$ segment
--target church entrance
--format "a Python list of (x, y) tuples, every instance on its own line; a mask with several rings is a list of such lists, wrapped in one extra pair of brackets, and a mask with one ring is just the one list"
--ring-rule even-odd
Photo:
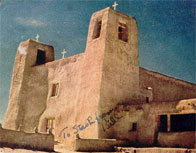
[(54, 134), (55, 124), (55, 118), (47, 118), (46, 121), (47, 119), (46, 132), (50, 132), (49, 131)]

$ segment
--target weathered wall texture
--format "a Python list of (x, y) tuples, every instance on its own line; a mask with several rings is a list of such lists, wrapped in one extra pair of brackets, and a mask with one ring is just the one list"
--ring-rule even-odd
[(30, 133), (26, 133), (22, 131), (16, 131), (4, 129), (0, 128), (0, 146), (3, 147), (20, 148), (24, 148), (36, 150), (40, 150), (53, 151), (54, 149), (54, 136), (51, 134)]
[(33, 131), (36, 126), (37, 128), (39, 121), (40, 116), (46, 108), (46, 100), (48, 92), (48, 71), (44, 64), (40, 65), (36, 65), (37, 52), (38, 48), (46, 52), (46, 57), (45, 62), (49, 62), (54, 60), (54, 54), (53, 47), (39, 43), (35, 41), (31, 40), (26, 41), (21, 43), (18, 49), (17, 53), (13, 72), (12, 83), (10, 91), (10, 97), (9, 104), (4, 123), (4, 128), (16, 130), (20, 127), (26, 131)]
[(147, 91), (146, 87), (151, 87), (152, 89), (152, 101), (155, 102), (167, 102), (180, 100), (185, 99), (196, 98), (196, 85), (194, 84), (183, 81), (158, 73), (147, 70), (143, 68), (140, 68), (139, 74), (140, 82), (140, 90), (144, 93), (148, 92)]

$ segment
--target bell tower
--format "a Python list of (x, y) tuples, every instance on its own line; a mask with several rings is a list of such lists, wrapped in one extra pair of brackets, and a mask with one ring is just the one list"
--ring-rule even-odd
[(20, 127), (20, 129), (25, 131), (32, 132), (38, 125), (40, 115), (42, 114), (46, 107), (46, 100), (48, 92), (48, 72), (47, 68), (45, 64), (54, 60), (54, 51), (53, 47), (33, 40), (27, 40), (20, 43), (16, 54), (14, 66), (13, 70), (11, 88), (10, 90), (9, 103), (7, 111), (4, 122), (4, 128), (16, 130)]
[[(90, 94), (92, 98), (95, 93), (98, 93), (93, 100), (96, 101), (99, 115), (106, 113), (116, 107), (117, 104), (121, 103), (127, 103), (131, 104), (135, 103), (138, 99), (139, 95), (139, 68), (138, 45), (138, 39), (137, 24), (135, 19), (115, 10), (111, 8), (107, 8), (93, 14), (90, 21), (89, 30), (87, 41), (86, 52), (86, 69), (88, 69), (90, 76), (88, 84), (92, 81), (91, 86), (95, 88), (91, 90), (97, 91)], [(103, 132), (101, 127), (98, 127), (98, 137), (103, 138), (107, 138), (109, 135)]]

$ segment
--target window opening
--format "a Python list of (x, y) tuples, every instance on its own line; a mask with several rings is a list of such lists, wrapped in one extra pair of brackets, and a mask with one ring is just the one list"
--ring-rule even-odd
[(146, 97), (146, 103), (149, 103), (149, 97)]
[(36, 65), (38, 65), (45, 64), (46, 58), (45, 51), (39, 49), (37, 50), (37, 54)]
[(103, 21), (97, 21), (95, 25), (93, 35), (93, 39), (95, 39), (99, 37), (100, 37), (101, 30), (102, 22)]
[(127, 24), (119, 23), (118, 30), (118, 38), (123, 41), (126, 42), (128, 42), (128, 29), (126, 25)]
[(196, 125), (195, 127), (196, 121), (195, 122), (196, 118), (196, 114), (174, 114), (172, 115), (161, 115), (160, 118), (160, 122), (159, 131), (164, 132), (179, 132), (192, 131), (196, 131)]
[(196, 114), (179, 114), (175, 115), (171, 115), (171, 131), (175, 132), (190, 131), (196, 131), (196, 125), (195, 127), (196, 123), (195, 121), (196, 119)]
[(57, 96), (58, 95), (59, 87), (59, 83), (54, 84), (52, 86), (52, 90), (51, 97)]
[(137, 123), (133, 123), (132, 122), (131, 127), (129, 131), (131, 132), (132, 131), (136, 131), (137, 129)]

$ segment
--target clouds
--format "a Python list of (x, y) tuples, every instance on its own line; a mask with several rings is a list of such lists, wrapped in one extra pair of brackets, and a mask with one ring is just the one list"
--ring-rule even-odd
[(22, 25), (36, 27), (43, 27), (47, 25), (47, 24), (40, 20), (39, 19), (29, 18), (16, 17), (15, 20), (16, 22)]

